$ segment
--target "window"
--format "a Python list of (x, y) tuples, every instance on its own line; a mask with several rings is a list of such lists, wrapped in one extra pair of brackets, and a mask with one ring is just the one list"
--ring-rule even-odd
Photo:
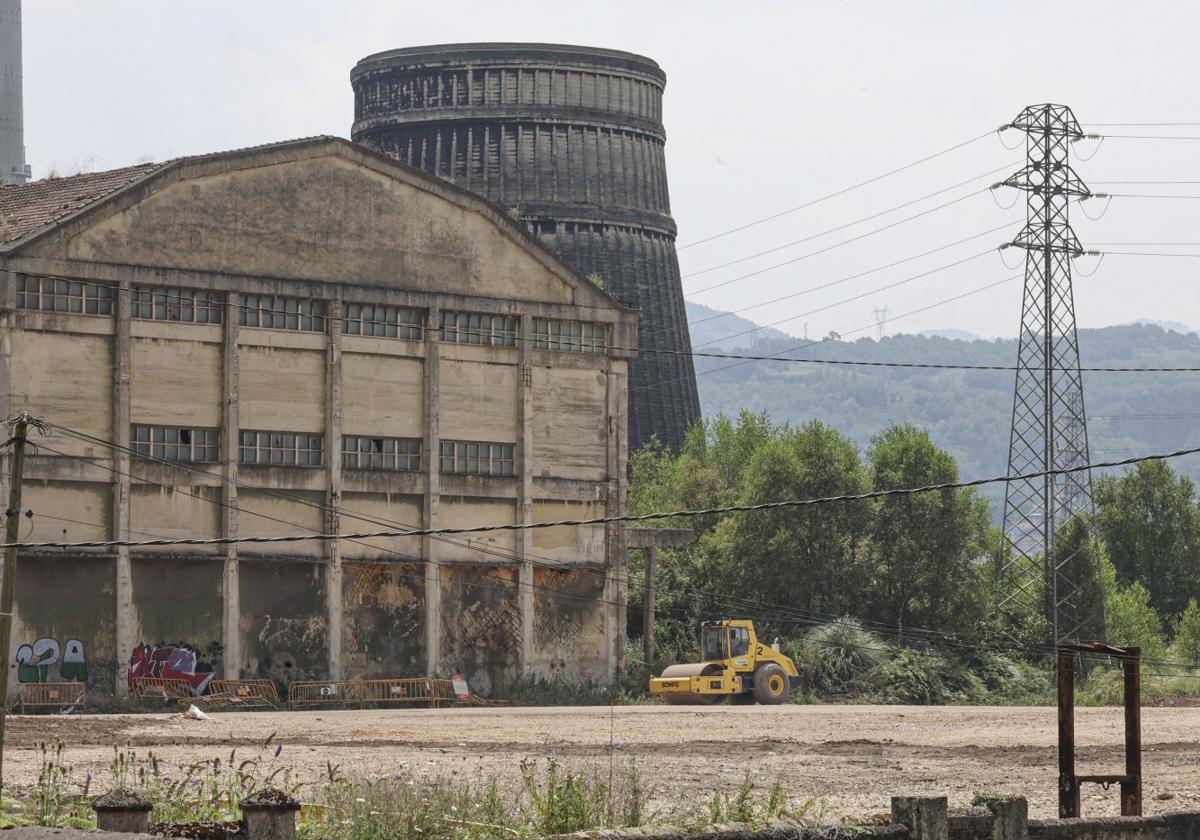
[(442, 473), (454, 474), (508, 476), (514, 475), (514, 444), (447, 441), (442, 441), (440, 445), (440, 469)]
[(606, 325), (596, 323), (541, 319), (533, 319), (533, 336), (535, 349), (572, 352), (595, 353), (604, 353), (606, 349)]
[(323, 437), (319, 434), (266, 431), (241, 431), (239, 461), (243, 464), (261, 464), (291, 466), (322, 466)]
[(357, 304), (345, 304), (342, 328), (344, 334), (420, 340), (422, 336), (424, 323), (424, 313), (419, 310), (390, 306)]
[(748, 629), (744, 628), (731, 628), (731, 656), (744, 656), (749, 654), (750, 639)]
[(324, 332), (327, 309), (324, 300), (303, 299), (287, 297), (242, 294), (238, 296), (239, 312), (239, 323), (243, 326), (295, 331)]
[(492, 315), (487, 314), (446, 311), (442, 313), (441, 326), (441, 340), (446, 342), (515, 347), (519, 323), (519, 319), (514, 316)]
[(219, 462), (220, 430), (134, 424), (131, 428), (131, 447), (135, 456), (180, 462), (215, 463)]
[(54, 278), (20, 275), (18, 279), (16, 304), (18, 308), (46, 311), (96, 315), (111, 315), (113, 311), (113, 288), (98, 284)]
[(133, 318), (214, 324), (221, 324), (224, 296), (219, 293), (181, 289), (135, 287), (130, 311)]
[(726, 628), (722, 626), (702, 627), (701, 636), (702, 658), (707, 661), (728, 659), (728, 634)]
[(362, 469), (416, 471), (421, 469), (421, 440), (413, 438), (400, 438), (357, 436), (345, 435), (342, 440), (343, 467), (350, 469)]

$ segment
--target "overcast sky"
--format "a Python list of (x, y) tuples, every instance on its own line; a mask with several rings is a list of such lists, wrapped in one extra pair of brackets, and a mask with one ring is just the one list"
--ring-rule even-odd
[[(353, 116), (349, 69), (362, 56), (389, 48), (462, 41), (543, 41), (617, 48), (652, 56), (666, 71), (667, 164), (680, 246), (790, 208), (987, 132), (1010, 120), (1027, 104), (1053, 101), (1071, 105), (1086, 130), (1110, 134), (1200, 136), (1200, 125), (1128, 127), (1100, 123), (1200, 123), (1195, 36), (1200, 29), (1200, 4), (1180, 2), (731, 2), (422, 2), (351, 0), (24, 0), (26, 153), (36, 176), (124, 165), (316, 134), (348, 135)], [(946, 304), (938, 303), (1020, 274), (1020, 253), (990, 254), (886, 290), (882, 288), (996, 247), (1020, 225), (1023, 196), (985, 193), (822, 254), (705, 292), (701, 289), (852, 238), (980, 189), (1023, 160), (1023, 147), (1006, 150), (994, 135), (906, 172), (748, 230), (680, 251), (685, 291), (696, 303), (736, 310), (906, 259), (894, 267), (743, 313), (798, 335), (872, 335), (875, 308), (890, 309), (889, 333), (958, 327), (988, 336), (1015, 334), (1021, 305), (1019, 278)], [(1152, 317), (1200, 326), (1200, 300), (1193, 283), (1197, 259), (1113, 255), (1075, 286), (1080, 326), (1096, 326)], [(1200, 195), (1200, 141), (1112, 139), (1078, 143), (1077, 171), (1097, 191)], [(1200, 200), (1115, 198), (1099, 222), (1072, 215), (1084, 242), (1200, 243)], [(693, 273), (826, 231), (973, 178), (970, 183), (894, 213), (718, 271)], [(1200, 246), (1113, 246), (1108, 249), (1200, 253)], [(1111, 185), (1103, 181), (1193, 181), (1190, 185)], [(1006, 224), (1010, 226), (926, 256), (916, 256)], [(1098, 217), (1106, 203), (1094, 200), (1081, 209)], [(1076, 262), (1081, 275), (1097, 266), (1090, 256)], [(1010, 130), (1002, 139), (1012, 147), (1022, 138)]]

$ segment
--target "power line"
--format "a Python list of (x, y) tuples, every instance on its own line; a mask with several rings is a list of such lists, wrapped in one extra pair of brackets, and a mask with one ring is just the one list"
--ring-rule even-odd
[(879, 181), (950, 153), (990, 136), (995, 132), (990, 131), (871, 178), (771, 215), (708, 236), (704, 238), (677, 246), (678, 251), (715, 240), (782, 217)]
[[(694, 350), (690, 351), (683, 351), (665, 348), (652, 348), (630, 347), (606, 344), (604, 349), (643, 354), (663, 355), (750, 361), (775, 361), (809, 364), (858, 366), (921, 368), (955, 370), (1016, 370), (1015, 366), (918, 363), (875, 362), (827, 359), (801, 359), (784, 357), (776, 355), (764, 355), (720, 353)], [(1093, 372), (1195, 372), (1200, 371), (1200, 367), (1090, 367), (1082, 370)], [(692, 323), (697, 324), (775, 302), (805, 293), (799, 292), (788, 296), (731, 312), (696, 320)], [(906, 258), (903, 260), (808, 290), (813, 291), (821, 289), (883, 269), (892, 267), (914, 258)], [(68, 282), (75, 282), (86, 286), (111, 289), (115, 291), (135, 292), (140, 290), (128, 290), (92, 281), (72, 279)], [(485, 336), (492, 335), (483, 331), (455, 327), (454, 331), (461, 334)], [(719, 338), (696, 346), (700, 347), (737, 337), (752, 331)], [(924, 307), (916, 310), (886, 319), (888, 323), (932, 307)], [(511, 340), (518, 342), (540, 341), (537, 337), (512, 336)], [(440, 327), (423, 324), (419, 326), (422, 333), (437, 332)], [(1006, 227), (1002, 226), (952, 244), (959, 244)], [(243, 486), (270, 492), (270, 488), (246, 482)], [(295, 496), (285, 496), (291, 500), (299, 501), (305, 504), (314, 505), (311, 501)], [(223, 479), (223, 474), (202, 470), (197, 470), (202, 473)], [(256, 311), (280, 314), (284, 314), (283, 310), (257, 309)], [(857, 296), (837, 302), (834, 306), (851, 302), (862, 296)], [(841, 332), (844, 335), (849, 335), (867, 328), (863, 327)], [(168, 294), (167, 298), (190, 302), (190, 299)], [(951, 246), (944, 246), (916, 256), (925, 256)], [(795, 347), (785, 352), (815, 345), (822, 342), (811, 342), (800, 347)], [(956, 300), (962, 295), (932, 304), (938, 305)], [(18, 273), (11, 269), (0, 268), (0, 272)], [(54, 279), (68, 279), (55, 277), (51, 275), (37, 275)], [(231, 304), (236, 308), (254, 308), (236, 304)], [(787, 320), (793, 320), (810, 313), (803, 313)], [(179, 464), (164, 460), (162, 463)], [(761, 325), (764, 330), (771, 325)], [(72, 431), (62, 427), (58, 427), (64, 431)], [(1191, 243), (1167, 243), (1171, 244), (1193, 244)], [(102, 442), (99, 438), (91, 442)], [(151, 320), (138, 318), (134, 320)], [(331, 318), (327, 315), (319, 317)], [(870, 326), (878, 326), (877, 322)], [(32, 312), (43, 310), (28, 310)], [(315, 332), (311, 334), (325, 334)], [(155, 291), (156, 296), (161, 294)], [(214, 324), (210, 326), (221, 326)]]
[[(907, 257), (846, 277), (814, 286), (770, 300), (723, 312), (697, 320), (693, 323), (697, 324), (720, 319), (831, 287), (925, 257), (997, 232), (1009, 227), (1009, 222), (988, 230), (942, 246)], [(978, 256), (992, 252), (990, 248)], [(715, 343), (711, 341), (704, 344)]]
[[(740, 332), (703, 342), (695, 346), (702, 347), (759, 332), (766, 329), (804, 317), (822, 312), (904, 285), (981, 258), (994, 252), (994, 248), (902, 279), (821, 307), (766, 323)], [(800, 292), (793, 295), (786, 296), (780, 300), (806, 293)], [(882, 324), (887, 321), (876, 322)]]
[[(1000, 171), (1008, 170), (1017, 163), (1005, 165), (920, 197), (824, 231), (765, 250), (729, 261), (721, 264), (690, 272), (681, 276), (683, 280), (741, 263), (811, 241), (913, 205), (966, 185)], [(987, 190), (979, 190), (950, 203), (952, 204), (979, 194)], [(948, 204), (941, 207), (951, 206)]]
[(554, 520), (536, 523), (510, 523), (476, 526), (428, 528), (410, 530), (323, 534), (298, 534), (278, 536), (158, 539), (141, 541), (117, 540), (74, 542), (18, 542), (1, 544), (0, 548), (59, 548), (136, 547), (180, 545), (222, 545), (248, 543), (271, 543), (368, 539), (386, 537), (405, 537), (509, 531), (538, 530), (557, 527), (575, 527), (625, 522), (638, 522), (790, 508), (816, 507), (826, 504), (916, 495), (931, 492), (962, 489), (998, 483), (1004, 484), (1048, 476), (1071, 475), (1092, 470), (1134, 465), (1146, 461), (1170, 459), (1200, 452), (1200, 446), (1115, 461), (1092, 463), (1015, 475), (998, 476), (963, 482), (945, 482), (908, 488), (901, 488), (805, 499), (782, 500), (752, 504), (575, 519)]
[(987, 188), (926, 210), (833, 244), (763, 268), (724, 280), (685, 294), (689, 298), (779, 269), (829, 252), (841, 247), (861, 240), (954, 205), (983, 192), (988, 192)]
[[(909, 311), (888, 319), (885, 324), (897, 320), (989, 290), (1003, 284), (1023, 277), (1023, 275), (1014, 275), (1003, 279)], [(805, 349), (823, 343), (819, 341), (810, 341), (780, 351), (761, 360), (769, 361), (783, 354)], [(732, 364), (724, 365), (695, 373), (696, 377), (710, 374), (747, 364), (751, 361), (737, 361)], [(631, 387), (630, 391), (638, 391), (680, 381), (681, 376), (670, 379)], [(842, 331), (838, 337), (878, 328), (880, 321), (874, 321), (869, 324)]]

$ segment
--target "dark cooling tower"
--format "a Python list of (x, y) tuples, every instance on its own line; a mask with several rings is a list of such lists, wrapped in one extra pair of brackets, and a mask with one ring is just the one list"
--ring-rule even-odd
[(625, 304), (641, 310), (639, 357), (634, 361), (630, 381), (630, 447), (637, 448), (654, 436), (677, 450), (689, 426), (699, 417), (699, 404), (689, 340), (666, 179), (661, 101), (666, 75), (652, 59), (621, 51), (556, 45), (499, 43), (446, 45), (400, 49), (370, 56), (360, 61), (350, 75), (355, 95), (353, 139), (481, 194), (507, 209), (515, 209), (541, 240), (584, 275), (599, 275), (606, 289)]

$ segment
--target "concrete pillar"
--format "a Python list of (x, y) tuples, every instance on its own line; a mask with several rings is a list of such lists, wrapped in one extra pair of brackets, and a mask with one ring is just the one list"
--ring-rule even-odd
[(301, 808), (301, 804), (279, 790), (269, 788), (254, 793), (240, 802), (239, 807), (243, 815), (241, 836), (248, 840), (296, 840), (296, 817)]
[(93, 809), (96, 814), (97, 830), (104, 832), (114, 832), (135, 835), (144, 835), (149, 833), (149, 822), (153, 806), (152, 802), (139, 794), (128, 790), (115, 790), (95, 799), (92, 804)]
[(991, 797), (985, 804), (994, 816), (991, 840), (1028, 840), (1029, 835), (1028, 822), (1028, 804), (1024, 797)]
[[(532, 316), (522, 315), (520, 324), (518, 395), (519, 416), (516, 466), (519, 484), (517, 506), (517, 523), (524, 524), (532, 523), (533, 489), (533, 461)], [(520, 670), (525, 677), (531, 676), (533, 671), (534, 646), (533, 642), (535, 601), (534, 592), (533, 530), (516, 531), (516, 553), (521, 562), (519, 570), (519, 609), (521, 633)]]
[[(327, 476), (326, 525), (327, 533), (339, 533), (341, 529), (340, 513), (342, 474), (342, 304), (340, 300), (332, 300), (329, 304), (329, 323), (326, 374), (327, 383), (326, 402), (326, 472)], [(342, 679), (343, 600), (341, 549), (340, 541), (331, 540), (324, 543), (326, 567), (326, 586), (329, 654), (329, 679)]]
[(644, 652), (644, 661), (647, 669), (653, 669), (655, 653), (655, 621), (658, 547), (651, 545), (645, 549), (646, 562), (645, 569), (644, 625), (643, 630)]
[[(221, 443), (224, 477), (222, 489), (222, 537), (237, 538), (239, 525), (238, 493), (240, 438), (238, 333), (240, 324), (240, 311), (237, 305), (237, 294), (230, 291), (224, 309), (222, 382), (223, 394)], [(223, 577), (223, 616), (222, 620), (223, 670), (225, 679), (240, 679), (242, 661), (240, 632), (240, 582), (237, 544), (225, 545)]]
[(891, 821), (893, 825), (905, 825), (909, 830), (909, 840), (948, 840), (948, 803), (946, 797), (893, 797), (891, 803)]
[[(423, 508), (423, 527), (428, 528), (437, 527), (440, 486), (440, 430), (439, 426), (440, 356), (440, 309), (433, 305), (428, 312), (429, 321), (425, 330), (426, 352), (424, 369), (425, 437), (423, 444), (425, 455), (426, 484)], [(441, 601), (441, 584), (438, 557), (440, 542), (432, 537), (422, 537), (422, 551), (426, 560), (425, 575), (425, 634), (427, 673), (435, 676), (439, 670)]]
[[(624, 524), (611, 523), (606, 526), (606, 561), (607, 571), (604, 592), (604, 624), (608, 647), (607, 673), (611, 680), (620, 680), (625, 668), (625, 645), (627, 612), (628, 578)], [(627, 381), (625, 361), (609, 356), (606, 374), (607, 402), (607, 482), (605, 496), (605, 515), (620, 515), (626, 511), (627, 425)]]
[[(130, 534), (130, 452), (131, 314), (131, 286), (127, 279), (114, 291), (115, 335), (112, 404), (112, 439), (117, 446), (113, 450), (114, 473), (113, 478), (112, 530), (114, 539), (127, 539)], [(118, 547), (115, 564), (115, 625), (117, 667), (115, 691), (118, 697), (128, 694), (128, 664), (135, 643), (135, 619), (130, 557), (128, 547)]]

